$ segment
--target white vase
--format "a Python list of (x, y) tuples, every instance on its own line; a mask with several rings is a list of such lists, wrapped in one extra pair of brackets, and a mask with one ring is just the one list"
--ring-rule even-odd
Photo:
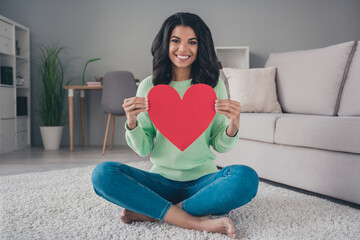
[(62, 135), (63, 129), (65, 127), (61, 126), (43, 126), (41, 127), (40, 128), (41, 134), (44, 147), (45, 150), (55, 150), (59, 149)]

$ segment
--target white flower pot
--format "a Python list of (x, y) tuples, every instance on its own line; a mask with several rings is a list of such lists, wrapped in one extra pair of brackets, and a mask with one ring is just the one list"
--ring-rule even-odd
[(40, 127), (41, 134), (44, 147), (45, 150), (54, 150), (59, 149), (62, 135), (63, 129), (65, 127), (61, 126), (45, 126), (47, 127), (41, 126), (43, 127)]

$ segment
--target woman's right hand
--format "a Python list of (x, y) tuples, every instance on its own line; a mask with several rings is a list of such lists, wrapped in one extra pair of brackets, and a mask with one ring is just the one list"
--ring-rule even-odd
[(148, 110), (148, 102), (147, 98), (141, 97), (131, 97), (133, 98), (128, 98), (124, 100), (124, 102), (122, 106), (124, 109), (126, 114), (127, 120), (127, 124), (130, 130), (134, 129), (137, 125), (137, 115), (140, 113)]

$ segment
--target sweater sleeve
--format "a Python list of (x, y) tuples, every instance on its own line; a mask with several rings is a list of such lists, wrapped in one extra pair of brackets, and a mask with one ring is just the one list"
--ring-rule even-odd
[[(147, 112), (141, 112), (137, 117), (137, 125), (134, 129), (130, 130), (125, 122), (125, 126), (126, 132), (125, 134), (126, 140), (129, 146), (137, 153), (141, 156), (145, 156), (149, 154), (153, 150), (154, 146), (155, 129), (149, 117)], [(147, 95), (152, 86), (152, 77), (147, 77), (149, 78), (144, 79), (139, 86), (138, 90), (136, 95), (140, 97), (147, 97)]]
[[(239, 137), (238, 136), (238, 130), (235, 136), (231, 137), (226, 134), (226, 130), (228, 126), (229, 122), (229, 121), (226, 116), (222, 115), (223, 114), (216, 113), (211, 130), (210, 140), (210, 144), (214, 149), (215, 150), (220, 153), (229, 151), (235, 146), (238, 141)], [(225, 85), (221, 79), (219, 79), (219, 81), (217, 85), (214, 90), (217, 94), (217, 98), (220, 100), (221, 99), (227, 99), (227, 94), (226, 90)]]

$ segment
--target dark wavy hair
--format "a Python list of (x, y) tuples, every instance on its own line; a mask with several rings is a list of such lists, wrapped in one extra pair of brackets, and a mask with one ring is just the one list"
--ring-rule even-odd
[(154, 86), (161, 84), (169, 84), (172, 77), (172, 63), (169, 57), (169, 48), (170, 36), (173, 30), (177, 25), (191, 27), (194, 31), (196, 35), (198, 43), (198, 48), (197, 57), (191, 67), (192, 84), (202, 83), (207, 84), (214, 88), (218, 84), (219, 72), (218, 62), (210, 29), (208, 27), (200, 17), (195, 14), (182, 12), (178, 12), (165, 20), (155, 38), (153, 42), (151, 50), (153, 57), (153, 82)]

